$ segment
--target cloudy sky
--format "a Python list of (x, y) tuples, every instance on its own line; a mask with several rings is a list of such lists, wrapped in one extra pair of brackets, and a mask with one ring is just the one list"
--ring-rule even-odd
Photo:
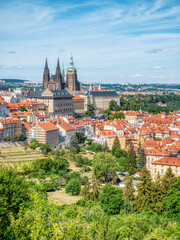
[(47, 57), (51, 72), (54, 74), (57, 58), (59, 56), (61, 65), (64, 63), (66, 69), (70, 59), (71, 51), (78, 71), (78, 77), (81, 82), (89, 82), (118, 83), (126, 82), (135, 83), (180, 83), (180, 0), (132, 0), (76, 0), (78, 1), (60, 0), (0, 0), (0, 78), (12, 78), (27, 79), (35, 81), (41, 81), (42, 77), (45, 59)]

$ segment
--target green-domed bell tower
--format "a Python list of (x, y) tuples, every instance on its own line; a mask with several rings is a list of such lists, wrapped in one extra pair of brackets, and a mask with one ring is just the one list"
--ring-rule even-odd
[(69, 66), (67, 70), (66, 79), (67, 87), (70, 92), (76, 91), (80, 91), (80, 84), (78, 80), (77, 79), (77, 73), (76, 68), (75, 68), (72, 54), (71, 53), (71, 57)]

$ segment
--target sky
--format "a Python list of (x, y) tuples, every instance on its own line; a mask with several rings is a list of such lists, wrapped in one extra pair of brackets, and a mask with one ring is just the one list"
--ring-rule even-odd
[(88, 83), (92, 82), (103, 83), (180, 83), (180, 0), (87, 0), (65, 1), (57, 0), (0, 0), (0, 79), (5, 78), (26, 79), (34, 81), (42, 81), (43, 70), (46, 56), (47, 58), (50, 71), (54, 75), (58, 56), (62, 69), (63, 63), (67, 69), (70, 59), (71, 53), (73, 54), (75, 66), (76, 66), (79, 81)]

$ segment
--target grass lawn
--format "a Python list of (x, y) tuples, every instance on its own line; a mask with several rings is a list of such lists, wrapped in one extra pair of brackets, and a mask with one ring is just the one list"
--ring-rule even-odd
[(61, 190), (53, 192), (48, 192), (48, 199), (53, 201), (59, 205), (67, 204), (69, 205), (74, 203), (80, 199), (81, 199), (82, 196), (73, 196), (69, 194), (68, 195), (65, 191), (65, 189), (61, 189)]

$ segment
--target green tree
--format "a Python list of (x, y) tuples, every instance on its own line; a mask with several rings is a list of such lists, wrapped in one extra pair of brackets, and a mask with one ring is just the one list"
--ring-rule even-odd
[(82, 193), (84, 197), (85, 200), (99, 201), (100, 189), (100, 182), (95, 173), (93, 173), (92, 176), (91, 183), (89, 180), (86, 184), (84, 188)]
[(134, 146), (131, 142), (130, 144), (130, 150), (128, 151), (127, 162), (127, 168), (129, 172), (129, 173), (134, 174), (136, 169), (136, 163), (137, 165), (136, 160), (136, 153), (134, 149)]
[(79, 195), (79, 194), (81, 190), (81, 186), (78, 180), (76, 179), (71, 179), (68, 183), (65, 188), (66, 193), (71, 193), (71, 195), (76, 196), (74, 195)]
[(90, 150), (97, 153), (102, 151), (102, 145), (98, 143), (92, 143), (92, 144), (89, 148)]
[(123, 191), (123, 197), (124, 201), (129, 200), (131, 202), (133, 202), (135, 199), (135, 195), (134, 197), (135, 190), (133, 184), (132, 177), (128, 175), (126, 175), (124, 179), (125, 185)]
[(112, 148), (112, 154), (114, 155), (117, 149), (120, 149), (120, 142), (117, 136), (116, 137), (114, 140)]
[(141, 147), (138, 152), (138, 169), (139, 171), (146, 166), (146, 157), (145, 150)]
[(75, 133), (71, 136), (70, 143), (70, 148), (71, 150), (76, 149), (78, 149), (78, 139), (76, 133)]
[(112, 111), (114, 111), (116, 106), (117, 106), (117, 102), (113, 100), (112, 99), (109, 103), (109, 109)]
[(47, 173), (53, 172), (54, 173), (58, 173), (60, 171), (67, 171), (67, 169), (69, 166), (69, 164), (66, 158), (57, 156), (53, 159), (49, 157), (35, 160), (32, 164), (32, 171), (35, 172), (33, 171), (39, 172), (40, 169), (45, 171)]
[(118, 158), (122, 157), (127, 158), (128, 153), (124, 150), (120, 149), (117, 149), (115, 152), (114, 156), (117, 158)]
[(121, 112), (117, 112), (113, 115), (109, 115), (109, 120), (120, 119), (125, 119), (125, 115)]
[(86, 109), (85, 116), (87, 117), (91, 117), (95, 115), (95, 109), (93, 104), (88, 104), (87, 107), (87, 111)]
[(102, 151), (107, 152), (111, 151), (110, 150), (108, 146), (107, 141), (105, 141), (105, 143), (102, 148)]
[(102, 189), (102, 191), (100, 195), (100, 203), (104, 211), (109, 215), (115, 214), (119, 213), (123, 203), (123, 199), (122, 198), (123, 192), (121, 188), (118, 188), (111, 185), (113, 184), (107, 183)]
[(94, 156), (93, 163), (94, 170), (97, 175), (97, 177), (101, 179), (106, 182), (113, 181), (116, 179), (117, 175), (116, 171), (118, 168), (118, 163), (116, 158), (111, 155), (113, 154), (105, 152), (100, 152)]
[(173, 172), (172, 171), (171, 167), (168, 167), (167, 172), (166, 170), (165, 174), (162, 179), (162, 189), (164, 193), (165, 196), (167, 192), (170, 188), (175, 176)]
[(103, 112), (105, 113), (109, 116), (111, 114), (111, 110), (109, 109), (107, 109)]
[(119, 158), (118, 159), (118, 170), (121, 172), (126, 172), (127, 170), (127, 165), (126, 158), (125, 157), (121, 157)]
[(39, 145), (38, 141), (35, 139), (33, 137), (30, 141), (29, 147), (33, 149), (37, 148)]
[(21, 112), (27, 111), (27, 110), (25, 106), (21, 106)]
[(60, 239), (59, 236), (59, 227), (58, 229), (59, 221), (59, 214), (58, 209), (55, 204), (50, 203), (46, 200), (48, 199), (40, 198), (37, 193), (36, 195), (31, 195), (31, 206), (30, 208), (26, 208), (22, 206), (19, 212), (17, 220), (12, 214), (11, 217), (11, 223), (8, 234), (8, 239), (15, 239), (19, 240), (28, 239), (26, 240), (35, 239)]
[(165, 208), (167, 212), (167, 215), (172, 218), (177, 218), (175, 219), (180, 220), (180, 177), (176, 177), (178, 178), (175, 178), (172, 184), (170, 189), (168, 191), (166, 196), (164, 200)]
[(141, 174), (141, 181), (137, 186), (137, 193), (134, 206), (135, 206), (135, 210), (138, 212), (140, 212), (144, 210), (148, 210), (149, 208), (149, 204), (151, 203), (152, 197), (151, 198), (153, 189), (152, 186), (152, 182), (150, 172), (146, 169), (148, 168), (144, 167)]
[(152, 200), (150, 204), (149, 205), (149, 211), (153, 213), (155, 212), (159, 214), (161, 214), (164, 210), (164, 206), (163, 199), (164, 201), (164, 196), (162, 188), (161, 178), (159, 174), (159, 172), (157, 178), (156, 182), (152, 182), (152, 189), (151, 198)]
[(15, 219), (17, 216), (21, 205), (24, 204), (24, 205), (28, 204), (29, 198), (28, 188), (28, 184), (23, 177), (19, 177), (18, 173), (14, 170), (11, 168), (9, 169), (4, 167), (0, 167), (0, 237), (1, 239), (5, 239), (6, 232), (8, 227), (10, 223), (9, 214), (11, 214)]
[(83, 132), (77, 132), (76, 135), (77, 135), (78, 143), (80, 144), (84, 143), (86, 138), (85, 137)]
[(23, 141), (27, 140), (27, 136), (23, 134), (20, 134), (19, 137), (19, 141)]
[(39, 144), (40, 147), (43, 154), (46, 155), (51, 151), (50, 145), (48, 143), (42, 144), (43, 143)]

